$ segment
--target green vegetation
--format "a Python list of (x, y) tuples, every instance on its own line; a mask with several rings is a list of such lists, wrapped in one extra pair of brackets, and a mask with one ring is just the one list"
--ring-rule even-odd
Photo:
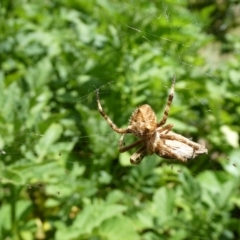
[[(240, 151), (239, 147), (240, 117), (240, 66), (239, 17), (236, 12), (240, 5), (233, 1), (199, 5), (193, 1), (152, 1), (140, 0), (122, 1), (118, 0), (90, 1), (76, 0), (44, 1), (3, 0), (0, 4), (0, 104), (0, 239), (7, 240), (12, 239), (103, 240), (149, 240), (168, 239), (175, 240), (212, 239), (240, 239)], [(185, 164), (170, 160), (164, 160), (154, 155), (145, 157), (140, 166), (132, 166), (128, 163), (131, 152), (118, 154), (119, 135), (113, 132), (98, 112), (95, 97), (95, 89), (99, 87), (102, 106), (118, 126), (126, 126), (129, 117), (135, 108), (144, 103), (151, 105), (160, 120), (162, 115), (173, 74), (177, 78), (176, 93), (167, 123), (173, 123), (175, 131), (198, 142), (203, 140), (209, 149), (209, 154), (195, 159)], [(134, 138), (128, 137), (126, 141), (131, 142)]]

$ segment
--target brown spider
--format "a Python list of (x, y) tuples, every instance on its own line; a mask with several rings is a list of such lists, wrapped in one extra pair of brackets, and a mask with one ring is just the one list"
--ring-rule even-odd
[[(121, 153), (129, 150), (137, 146), (141, 146), (130, 158), (130, 162), (133, 164), (139, 164), (146, 155), (150, 155), (155, 153), (161, 157), (169, 159), (176, 159), (184, 162), (201, 154), (209, 152), (204, 146), (190, 140), (179, 134), (172, 132), (173, 124), (168, 124), (164, 126), (167, 120), (170, 108), (174, 95), (175, 76), (174, 76), (170, 92), (162, 120), (158, 124), (155, 113), (149, 105), (145, 104), (139, 107), (133, 112), (131, 117), (129, 121), (129, 126), (125, 129), (118, 128), (111, 120), (106, 114), (103, 110), (99, 98), (99, 90), (96, 90), (96, 95), (97, 99), (98, 109), (100, 113), (105, 119), (113, 130), (118, 133), (122, 134), (122, 135), (119, 141), (119, 150)], [(133, 134), (140, 139), (133, 143), (127, 146), (123, 144), (124, 135), (129, 133)]]

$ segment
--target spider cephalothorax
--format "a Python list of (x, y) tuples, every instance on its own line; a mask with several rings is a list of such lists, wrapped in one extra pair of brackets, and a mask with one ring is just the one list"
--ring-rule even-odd
[[(98, 108), (100, 113), (105, 119), (113, 130), (118, 133), (122, 134), (122, 135), (119, 141), (119, 151), (124, 152), (132, 148), (137, 146), (141, 146), (130, 158), (130, 162), (133, 164), (139, 164), (145, 155), (150, 155), (154, 153), (164, 158), (176, 159), (182, 161), (187, 161), (187, 159), (193, 158), (200, 154), (207, 153), (207, 149), (203, 146), (188, 139), (179, 134), (172, 132), (173, 125), (169, 124), (165, 125), (168, 115), (174, 94), (174, 90), (175, 78), (173, 78), (173, 81), (168, 99), (167, 105), (166, 105), (163, 117), (159, 123), (157, 123), (157, 119), (155, 113), (149, 105), (145, 104), (137, 108), (133, 113), (129, 121), (129, 126), (125, 129), (118, 128), (110, 119), (104, 112), (100, 103), (98, 89), (96, 92)], [(124, 135), (129, 133), (133, 134), (140, 139), (128, 146), (124, 146), (123, 141)]]
[(129, 121), (129, 125), (127, 129), (136, 136), (141, 138), (147, 136), (152, 135), (157, 127), (157, 119), (155, 114), (151, 107), (149, 105), (145, 104), (136, 109), (133, 113)]

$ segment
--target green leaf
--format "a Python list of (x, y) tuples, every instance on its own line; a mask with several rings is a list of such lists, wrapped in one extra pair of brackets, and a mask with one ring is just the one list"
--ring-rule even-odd
[(52, 124), (47, 130), (45, 134), (42, 137), (39, 142), (36, 146), (36, 151), (38, 154), (39, 155), (38, 160), (40, 162), (50, 150), (52, 146), (53, 143), (61, 136), (62, 130), (62, 126), (58, 124)]
[(204, 172), (198, 175), (197, 178), (200, 183), (201, 184), (203, 188), (207, 189), (214, 193), (219, 192), (219, 191), (221, 188), (221, 184), (214, 173), (215, 172), (208, 171), (204, 171)]
[(11, 183), (19, 185), (23, 184), (24, 180), (23, 182), (23, 177), (21, 173), (21, 172), (13, 170), (9, 167), (4, 167), (3, 164), (0, 163), (0, 170), (1, 182), (4, 183), (10, 182)]
[(126, 206), (119, 205), (115, 204), (107, 205), (95, 202), (93, 205), (90, 205), (86, 206), (83, 210), (77, 217), (73, 225), (73, 227), (77, 227), (82, 234), (90, 233), (92, 232), (94, 228), (99, 227), (105, 220), (113, 217), (114, 216), (118, 215), (124, 211), (126, 210)]
[(127, 166), (132, 166), (132, 164), (130, 162), (130, 156), (131, 156), (129, 152), (123, 152), (125, 153), (120, 153), (119, 157), (119, 161), (122, 167), (123, 165), (124, 167)]
[(222, 190), (219, 195), (219, 207), (223, 209), (230, 205), (231, 197), (232, 196), (234, 192), (238, 190), (237, 185), (239, 183), (239, 179), (237, 180), (236, 178), (236, 182), (232, 181), (229, 181), (223, 184), (222, 189)]
[(101, 237), (105, 238), (103, 239), (113, 240), (111, 239), (117, 240), (121, 240), (125, 239), (132, 240), (138, 240), (140, 236), (138, 235), (133, 223), (130, 219), (124, 216), (117, 216), (103, 222), (98, 231)]
[(167, 189), (169, 188), (162, 187), (155, 192), (153, 199), (154, 205), (153, 205), (156, 216), (158, 216), (160, 223), (163, 223), (169, 220), (172, 216), (174, 208), (174, 193), (172, 189)]

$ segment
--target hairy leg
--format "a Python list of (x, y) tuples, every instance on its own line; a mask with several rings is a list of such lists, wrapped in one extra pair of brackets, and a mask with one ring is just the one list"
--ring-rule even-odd
[(166, 105), (162, 120), (157, 124), (157, 127), (164, 125), (166, 123), (168, 116), (168, 115), (170, 108), (174, 95), (175, 78), (175, 77), (174, 75), (172, 82), (172, 84), (168, 98), (167, 105)]
[(125, 134), (123, 133), (128, 133), (132, 132), (128, 129), (124, 129), (118, 128), (106, 114), (103, 110), (99, 99), (99, 91), (97, 88), (96, 93), (96, 97), (97, 101), (98, 109), (100, 113), (108, 123), (110, 126), (115, 132)]
[(135, 152), (130, 158), (131, 165), (132, 164), (136, 165), (140, 164), (140, 163), (146, 154), (146, 147), (144, 146), (142, 147)]
[[(164, 134), (166, 134), (170, 131), (172, 130), (173, 126), (173, 124), (169, 124), (161, 128), (160, 126), (158, 130), (158, 128), (155, 130), (161, 133), (164, 132)], [(166, 131), (166, 132), (163, 131), (167, 130)]]
[(139, 140), (127, 146), (124, 146), (119, 143), (119, 152), (122, 153), (131, 149), (135, 147), (140, 145), (142, 142), (142, 140)]

